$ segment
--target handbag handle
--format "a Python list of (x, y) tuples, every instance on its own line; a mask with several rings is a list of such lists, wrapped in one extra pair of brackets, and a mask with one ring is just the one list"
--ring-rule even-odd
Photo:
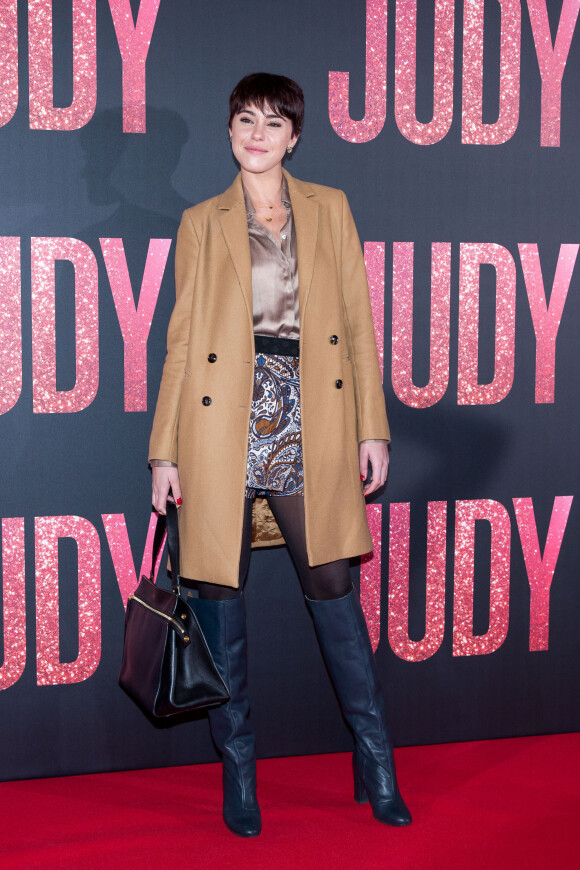
[(152, 552), (152, 563), (150, 580), (155, 583), (155, 566), (164, 544), (166, 531), (172, 583), (172, 590), (176, 595), (180, 595), (179, 552), (178, 512), (175, 504), (168, 501), (166, 507), (166, 516), (158, 515), (154, 536)]

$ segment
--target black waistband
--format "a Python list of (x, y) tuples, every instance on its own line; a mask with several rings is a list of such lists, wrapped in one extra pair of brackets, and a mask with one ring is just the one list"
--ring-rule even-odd
[(255, 335), (255, 351), (258, 353), (297, 357), (299, 356), (299, 339), (282, 338), (269, 336)]

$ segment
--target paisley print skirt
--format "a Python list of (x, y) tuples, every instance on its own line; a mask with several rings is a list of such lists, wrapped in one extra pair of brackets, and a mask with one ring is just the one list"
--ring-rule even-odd
[(303, 475), (298, 357), (259, 353), (255, 354), (254, 384), (248, 442), (248, 456), (246, 490), (246, 497), (261, 495), (303, 495)]

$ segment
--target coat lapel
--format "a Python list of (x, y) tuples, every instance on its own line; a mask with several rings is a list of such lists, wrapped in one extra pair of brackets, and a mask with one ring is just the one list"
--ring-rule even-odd
[[(251, 259), (241, 175), (239, 173), (232, 185), (219, 197), (218, 206), (220, 224), (238, 279), (247, 307), (250, 323), (253, 322)], [(295, 179), (285, 170), (283, 170), (287, 179), (296, 233), (298, 257), (300, 317), (303, 318), (312, 281), (317, 241), (319, 206), (315, 199), (315, 191), (309, 184)]]
[(250, 323), (253, 324), (252, 284), (251, 259), (245, 207), (243, 191), (241, 180), (241, 174), (238, 174), (232, 185), (219, 197), (218, 204), (219, 219), (222, 230), (238, 279), (247, 307)]
[(283, 170), (284, 174), (287, 179), (292, 208), (297, 240), (300, 318), (303, 318), (312, 281), (318, 232), (318, 216), (319, 206), (315, 199), (315, 192), (311, 185), (294, 179), (287, 171)]

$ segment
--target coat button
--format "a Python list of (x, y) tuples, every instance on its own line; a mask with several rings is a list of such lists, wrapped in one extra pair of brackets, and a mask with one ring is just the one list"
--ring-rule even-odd
[(208, 406), (211, 405), (212, 401), (211, 397), (207, 396), (204, 396), (202, 399), (202, 403), (204, 406)]
[(334, 335), (331, 335), (329, 340), (331, 344), (336, 345), (338, 342), (339, 341), (338, 336)]
[(210, 353), (208, 357), (208, 361), (211, 363), (215, 363), (217, 359), (217, 355), (214, 353)]
[(336, 382), (336, 387), (337, 389), (341, 389), (343, 385), (343, 381), (341, 379), (337, 379)]

